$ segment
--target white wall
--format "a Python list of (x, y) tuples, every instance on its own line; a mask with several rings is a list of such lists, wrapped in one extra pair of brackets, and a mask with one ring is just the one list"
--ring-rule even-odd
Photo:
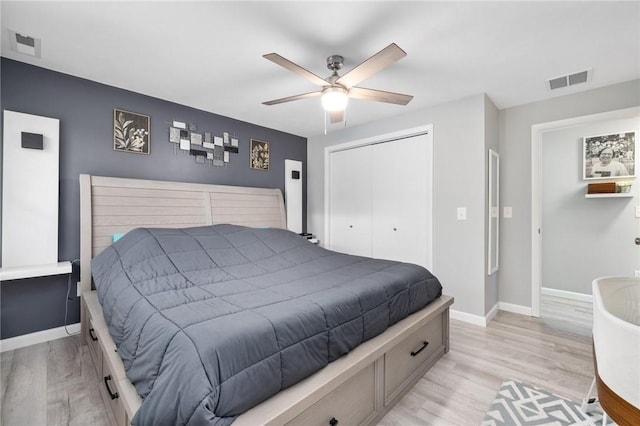
[(633, 131), (640, 137), (640, 116), (625, 119), (601, 121), (583, 125), (546, 131), (542, 135), (542, 287), (591, 295), (591, 281), (598, 277), (616, 275), (633, 275), (635, 269), (640, 269), (638, 249), (633, 240), (638, 234), (640, 219), (635, 218), (635, 207), (638, 203), (640, 190), (636, 179), (632, 188), (633, 198), (585, 199), (587, 183), (601, 181), (586, 181), (582, 179), (583, 137)]
[[(487, 214), (489, 206), (488, 193), (488, 152), (490, 148), (499, 153), (498, 130), (498, 110), (488, 97), (485, 97), (485, 157), (485, 214)], [(498, 273), (494, 272), (491, 276), (485, 268), (485, 302), (484, 307), (486, 315), (499, 301), (498, 288)], [(488, 217), (485, 220), (485, 265), (487, 265), (489, 256), (487, 242), (490, 237), (488, 233)], [(498, 220), (500, 225), (501, 219)]]
[[(531, 125), (640, 106), (640, 79), (589, 91), (561, 96), (545, 101), (505, 109), (498, 112), (498, 150), (500, 154), (500, 205), (513, 207), (513, 219), (500, 219), (500, 268), (496, 279), (486, 276), (485, 210), (486, 186), (486, 151), (491, 145), (491, 124), (492, 105), (483, 94), (363, 126), (348, 127), (343, 130), (308, 139), (308, 231), (318, 235), (324, 235), (324, 147), (433, 123), (434, 127), (434, 272), (441, 280), (446, 293), (457, 298), (453, 309), (475, 315), (484, 316), (492, 306), (497, 294), (500, 302), (531, 308)], [(468, 221), (456, 221), (456, 208), (464, 206), (468, 209)]]
[(504, 109), (499, 112), (499, 150), (501, 157), (501, 190), (500, 194), (502, 206), (513, 206), (513, 219), (501, 219), (500, 245), (499, 301), (527, 307), (531, 305), (531, 125), (639, 106), (640, 102), (640, 80), (633, 81), (555, 98), (545, 101)]
[[(441, 280), (445, 293), (455, 298), (454, 310), (484, 317), (486, 313), (485, 306), (486, 247), (485, 240), (485, 199), (486, 183), (485, 108), (493, 106), (484, 94), (471, 97), (409, 114), (405, 114), (363, 126), (348, 127), (324, 136), (309, 138), (307, 144), (308, 196), (308, 232), (324, 236), (324, 149), (328, 146), (430, 124), (434, 125), (433, 140), (434, 145), (433, 242), (434, 252), (433, 273)], [(456, 207), (467, 207), (467, 220), (459, 222), (456, 218)]]

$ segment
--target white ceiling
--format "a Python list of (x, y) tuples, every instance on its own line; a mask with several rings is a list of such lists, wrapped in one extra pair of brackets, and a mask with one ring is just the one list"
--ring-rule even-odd
[[(353, 99), (347, 109), (347, 126), (365, 123), (485, 92), (500, 109), (640, 78), (640, 1), (566, 2), (400, 2), (396, 1), (352, 2), (271, 2), (204, 2), (115, 2), (1, 1), (2, 56), (305, 137), (324, 133), (324, 117), (318, 97), (272, 106), (261, 105), (265, 101), (318, 89), (301, 77), (261, 57), (273, 51), (325, 78), (329, 75), (325, 58), (336, 53), (345, 57), (344, 73), (394, 41), (409, 55), (363, 82), (359, 86), (415, 95), (407, 107)], [(37, 59), (9, 50), (8, 29), (42, 39), (42, 58)], [(593, 67), (593, 81), (549, 93), (544, 80)], [(328, 132), (339, 130), (342, 124), (328, 126)]]

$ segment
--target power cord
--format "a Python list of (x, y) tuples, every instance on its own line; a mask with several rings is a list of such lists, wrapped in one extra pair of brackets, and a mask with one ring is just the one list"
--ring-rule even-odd
[(79, 264), (80, 260), (76, 259), (71, 262), (72, 266), (72, 271), (69, 275), (68, 278), (68, 282), (65, 307), (65, 312), (64, 327), (67, 335), (70, 336), (80, 334), (80, 332), (72, 333), (70, 333), (67, 327), (68, 307), (68, 303), (74, 299), (70, 298), (70, 293), (72, 278), (74, 276), (73, 271), (73, 265), (75, 264)]

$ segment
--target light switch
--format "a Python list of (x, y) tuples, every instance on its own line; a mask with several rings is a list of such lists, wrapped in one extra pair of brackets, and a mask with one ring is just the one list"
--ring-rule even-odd
[(457, 210), (457, 220), (467, 220), (467, 212), (465, 207), (458, 207)]
[(506, 218), (512, 218), (512, 207), (504, 207), (503, 212), (503, 217)]
[(635, 206), (635, 216), (636, 218), (640, 218), (640, 206)]

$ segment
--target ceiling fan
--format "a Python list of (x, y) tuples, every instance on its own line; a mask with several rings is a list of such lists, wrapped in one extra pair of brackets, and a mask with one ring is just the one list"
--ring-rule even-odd
[(329, 113), (331, 123), (343, 122), (345, 109), (349, 98), (361, 99), (403, 105), (407, 105), (414, 96), (360, 87), (356, 87), (357, 84), (407, 55), (404, 51), (394, 43), (392, 43), (369, 58), (342, 76), (337, 73), (343, 66), (344, 57), (337, 55), (327, 57), (327, 67), (333, 73), (325, 79), (320, 77), (304, 68), (275, 53), (264, 54), (263, 57), (305, 78), (322, 88), (318, 91), (310, 92), (264, 102), (263, 105), (273, 105), (306, 98), (321, 96), (323, 108)]

